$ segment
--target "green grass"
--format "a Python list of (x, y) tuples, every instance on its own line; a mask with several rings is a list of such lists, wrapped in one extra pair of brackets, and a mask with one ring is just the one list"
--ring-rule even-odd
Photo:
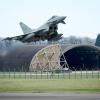
[(48, 92), (52, 93), (50, 92), (73, 92), (84, 93), (82, 92), (89, 93), (94, 93), (96, 92), (100, 93), (100, 80), (98, 79), (0, 79), (0, 92), (32, 92), (37, 93), (37, 92), (39, 93)]

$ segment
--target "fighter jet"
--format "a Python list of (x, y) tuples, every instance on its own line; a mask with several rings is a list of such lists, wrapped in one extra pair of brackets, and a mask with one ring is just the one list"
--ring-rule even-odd
[(22, 22), (20, 22), (20, 25), (24, 34), (22, 35), (17, 36), (13, 37), (9, 37), (4, 40), (17, 40), (28, 43), (29, 42), (34, 42), (42, 40), (44, 41), (45, 40), (52, 41), (56, 41), (60, 39), (61, 39), (63, 34), (60, 34), (57, 32), (58, 28), (58, 24), (61, 23), (65, 24), (64, 19), (67, 17), (65, 16), (52, 16), (47, 22), (38, 28), (34, 30), (29, 27)]

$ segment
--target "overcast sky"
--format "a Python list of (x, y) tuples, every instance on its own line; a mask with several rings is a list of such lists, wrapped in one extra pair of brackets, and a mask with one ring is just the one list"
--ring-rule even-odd
[(100, 31), (100, 0), (0, 0), (0, 37), (8, 37), (15, 36), (23, 34), (23, 33), (19, 25), (20, 20), (21, 21), (23, 22), (32, 28), (32, 29), (37, 28), (47, 21), (50, 17), (54, 15), (63, 16), (67, 16), (66, 21), (65, 19), (66, 25), (60, 24), (59, 23), (59, 28), (58, 32), (61, 33), (63, 33), (65, 37), (67, 37), (71, 35), (74, 35), (78, 37), (85, 37), (96, 38), (97, 35)]

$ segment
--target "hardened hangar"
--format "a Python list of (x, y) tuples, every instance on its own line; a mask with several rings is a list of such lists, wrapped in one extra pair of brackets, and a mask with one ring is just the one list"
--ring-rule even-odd
[(18, 46), (14, 48), (9, 48), (1, 49), (0, 52), (0, 71), (35, 71), (40, 71), (55, 70), (62, 69), (66, 67), (72, 70), (86, 70), (100, 69), (100, 47), (95, 46), (91, 45), (68, 45), (66, 44), (62, 45), (56, 44), (46, 45), (48, 44), (42, 45), (29, 45), (25, 44), (25, 45)]

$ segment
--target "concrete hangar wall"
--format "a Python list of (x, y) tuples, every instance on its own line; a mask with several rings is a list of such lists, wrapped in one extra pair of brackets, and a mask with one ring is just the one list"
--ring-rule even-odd
[[(83, 69), (81, 70), (89, 69), (87, 70), (95, 69), (99, 68), (100, 70), (100, 47), (98, 47), (90, 45), (61, 45), (61, 46), (57, 44), (58, 45), (25, 45), (17, 47), (12, 49), (7, 50), (0, 51), (0, 71), (15, 71), (29, 71), (40, 70), (54, 70), (58, 69), (62, 67), (68, 67), (72, 70), (78, 70)], [(6, 51), (6, 53), (4, 52)]]

